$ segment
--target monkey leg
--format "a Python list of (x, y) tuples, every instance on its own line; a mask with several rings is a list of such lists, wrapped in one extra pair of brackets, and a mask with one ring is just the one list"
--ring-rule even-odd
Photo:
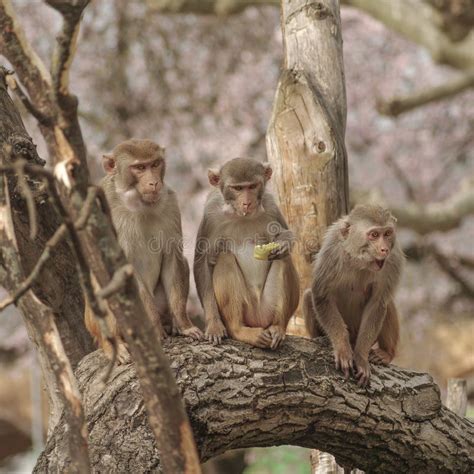
[(304, 291), (303, 297), (303, 306), (302, 306), (305, 324), (306, 329), (310, 337), (313, 338), (319, 337), (324, 335), (324, 333), (317, 321), (316, 314), (313, 305), (312, 296), (312, 292), (309, 288)]
[(372, 349), (369, 360), (372, 362), (386, 365), (390, 363), (395, 356), (399, 340), (399, 323), (398, 312), (392, 299), (387, 306), (387, 311), (383, 325), (377, 339), (378, 344), (378, 348)]
[(172, 249), (170, 253), (165, 255), (160, 280), (163, 286), (165, 292), (173, 322), (173, 327), (176, 328), (178, 334), (191, 337), (198, 340), (202, 339), (203, 335), (200, 329), (193, 325), (189, 318), (186, 309), (187, 300), (189, 291), (189, 267), (187, 261), (179, 249)]
[(256, 303), (251, 295), (239, 266), (233, 254), (228, 253), (219, 255), (216, 265), (213, 272), (213, 287), (218, 308), (225, 326), (230, 337), (236, 340), (244, 342), (257, 347), (263, 348), (270, 347), (271, 342), (267, 337), (263, 337), (264, 328), (258, 327), (249, 327), (244, 324), (244, 314), (255, 311)]
[(287, 258), (279, 260), (274, 260), (269, 270), (262, 294), (261, 304), (259, 310), (261, 319), (266, 320), (270, 319), (271, 323), (263, 333), (263, 337), (269, 341), (271, 349), (276, 349), (285, 338), (287, 325), (291, 317), (295, 312), (299, 302), (299, 279), (291, 258)]

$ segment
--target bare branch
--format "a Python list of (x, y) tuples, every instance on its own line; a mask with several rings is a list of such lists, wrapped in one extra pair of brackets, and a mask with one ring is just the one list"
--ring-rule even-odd
[(390, 208), (397, 219), (400, 226), (412, 229), (421, 235), (437, 231), (445, 232), (457, 228), (466, 217), (474, 214), (474, 194), (473, 177), (464, 180), (459, 190), (447, 200), (428, 204), (421, 204), (414, 202), (410, 202), (404, 205), (398, 205), (389, 202), (378, 192), (366, 192), (355, 189), (352, 193), (352, 199), (354, 203), (381, 203)]
[(454, 41), (441, 27), (443, 23), (440, 12), (433, 8), (428, 2), (417, 0), (341, 0), (342, 4), (353, 6), (365, 12), (380, 21), (388, 27), (414, 42), (428, 49), (434, 61), (439, 63), (448, 64), (458, 69), (469, 70), (474, 68), (474, 30), (461, 41)]
[(98, 298), (106, 299), (115, 293), (123, 288), (129, 278), (133, 276), (133, 266), (130, 264), (126, 264), (126, 265), (118, 269), (114, 274), (108, 285), (102, 288), (97, 294)]
[(277, 6), (280, 4), (280, 0), (195, 0), (147, 0), (147, 5), (150, 10), (161, 13), (169, 13), (173, 14), (180, 13), (209, 14), (227, 15), (239, 13), (251, 6), (261, 6), (270, 5)]
[(26, 93), (20, 86), (17, 82), (13, 76), (13, 71), (8, 71), (5, 77), (8, 87), (13, 91), (22, 103), (28, 112), (41, 124), (49, 127), (52, 123), (52, 119), (48, 117), (38, 110), (32, 103)]
[(451, 410), (458, 415), (462, 417), (466, 416), (467, 402), (467, 384), (465, 379), (450, 378), (448, 381), (448, 385), (446, 401), (446, 406)]
[(41, 271), (51, 255), (51, 250), (63, 239), (67, 232), (65, 225), (61, 225), (47, 243), (44, 250), (32, 271), (29, 275), (17, 289), (13, 295), (0, 302), (0, 311), (1, 311), (11, 304), (16, 304), (21, 297), (30, 289), (35, 281), (39, 276)]
[(432, 102), (446, 99), (474, 86), (474, 69), (453, 80), (444, 84), (410, 95), (384, 100), (379, 98), (377, 101), (377, 109), (382, 115), (395, 116)]
[(415, 189), (411, 183), (410, 179), (404, 171), (399, 165), (396, 159), (389, 155), (384, 156), (384, 161), (393, 171), (397, 178), (404, 188), (408, 198), (413, 201), (416, 201), (416, 197), (417, 198)]
[(428, 250), (434, 258), (438, 264), (441, 270), (458, 283), (463, 293), (470, 298), (474, 298), (474, 285), (471, 284), (470, 280), (463, 275), (459, 267), (454, 260), (445, 255), (436, 245), (432, 244), (428, 246)]
[(57, 38), (57, 44), (53, 55), (52, 66), (53, 92), (58, 98), (58, 103), (60, 103), (63, 97), (69, 96), (69, 72), (75, 52), (82, 14), (90, 0), (69, 1), (67, 0), (46, 0), (46, 3), (63, 15), (63, 25), (61, 34)]
[[(64, 238), (67, 233), (67, 229), (65, 224), (62, 224), (56, 231), (52, 237), (48, 240), (42, 253), (36, 264), (30, 274), (18, 288), (13, 295), (0, 302), (0, 311), (1, 311), (11, 304), (16, 304), (21, 297), (30, 289), (35, 281), (39, 276), (44, 266), (51, 256), (51, 250)], [(91, 187), (80, 214), (79, 218), (74, 225), (76, 230), (82, 230), (86, 224), (91, 211), (92, 205), (97, 195), (97, 187)], [(19, 169), (15, 166), (2, 166), (0, 168), (0, 172), (10, 169)], [(121, 268), (118, 272), (122, 270), (121, 274), (126, 272)], [(24, 164), (22, 166), (24, 169)]]
[(13, 67), (22, 83), (26, 88), (34, 104), (41, 104), (51, 83), (51, 77), (43, 62), (36, 53), (26, 38), (23, 30), (18, 21), (10, 0), (0, 0), (0, 52), (6, 57)]

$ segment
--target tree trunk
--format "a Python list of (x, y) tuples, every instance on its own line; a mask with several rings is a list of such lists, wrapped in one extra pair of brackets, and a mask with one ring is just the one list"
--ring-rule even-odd
[(337, 0), (327, 0), (309, 3), (305, 0), (283, 0), (281, 17), (285, 55), (284, 69), (278, 85), (272, 114), (267, 133), (267, 146), (268, 156), (274, 170), (274, 181), (282, 210), (290, 227), (298, 237), (297, 246), (293, 255), (302, 283), (302, 290), (311, 284), (311, 263), (319, 249), (325, 228), (348, 210), (348, 183), (346, 154), (344, 140), (346, 120), (346, 104), (339, 5)]
[[(278, 351), (264, 351), (234, 341), (218, 346), (203, 342), (197, 343), (180, 337), (164, 341), (164, 349), (171, 361), (190, 418), (202, 461), (231, 449), (289, 444), (323, 450), (334, 454), (339, 464), (356, 466), (368, 472), (401, 473), (474, 472), (473, 446), (474, 423), (456, 415), (441, 405), (439, 389), (430, 376), (394, 367), (375, 366), (371, 386), (366, 389), (358, 387), (352, 380), (346, 381), (334, 368), (332, 353), (325, 339), (309, 340), (290, 336)], [(97, 351), (82, 360), (76, 372), (81, 391), (90, 432), (90, 457), (93, 472), (158, 472), (160, 463), (159, 456), (147, 418), (134, 368), (130, 365), (114, 368), (110, 382), (104, 387), (100, 382), (107, 364), (101, 352)], [(67, 459), (62, 449), (65, 425), (60, 423), (35, 467), (35, 472), (62, 472)]]

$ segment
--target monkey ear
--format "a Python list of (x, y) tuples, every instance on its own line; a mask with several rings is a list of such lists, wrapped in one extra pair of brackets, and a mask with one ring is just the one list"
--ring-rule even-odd
[(115, 173), (116, 167), (116, 161), (113, 155), (107, 155), (103, 154), (102, 161), (103, 167), (106, 173), (109, 174)]
[(350, 228), (351, 226), (350, 222), (347, 220), (343, 220), (342, 224), (340, 228), (341, 235), (344, 240), (348, 237)]
[(220, 182), (220, 173), (218, 170), (214, 169), (209, 169), (208, 172), (208, 177), (209, 183), (213, 186), (218, 186)]
[(265, 163), (263, 164), (264, 168), (264, 177), (265, 181), (267, 181), (271, 178), (273, 171), (270, 164), (269, 163)]

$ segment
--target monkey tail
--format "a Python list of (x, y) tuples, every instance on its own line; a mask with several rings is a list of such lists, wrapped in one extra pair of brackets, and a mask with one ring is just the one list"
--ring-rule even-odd
[(311, 289), (306, 289), (303, 296), (303, 312), (306, 330), (311, 338), (322, 336), (322, 333), (317, 322), (316, 315), (313, 304), (312, 297), (312, 293)]

